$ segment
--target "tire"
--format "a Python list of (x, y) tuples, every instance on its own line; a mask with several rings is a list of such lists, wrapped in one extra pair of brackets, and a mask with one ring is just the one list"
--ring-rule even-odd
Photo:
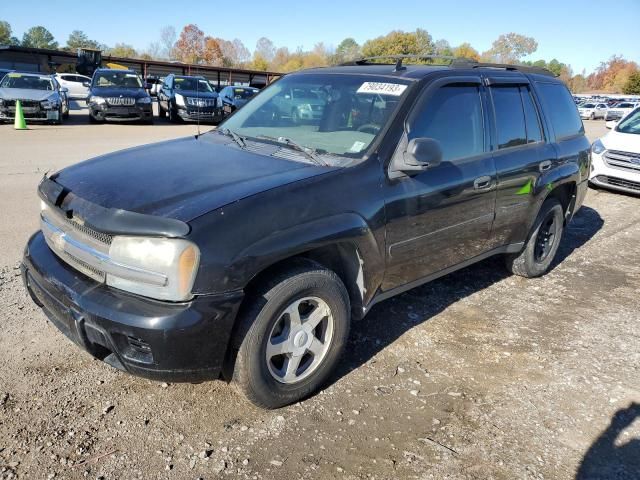
[(89, 123), (92, 124), (98, 124), (103, 122), (98, 121), (90, 112), (89, 114)]
[(517, 254), (509, 254), (505, 257), (507, 269), (513, 274), (529, 278), (539, 277), (548, 272), (555, 258), (562, 236), (564, 228), (564, 211), (559, 201), (555, 198), (548, 198), (543, 204), (534, 223), (523, 250)]
[(69, 118), (70, 112), (69, 107), (67, 107), (66, 111), (63, 115), (62, 117), (65, 121), (66, 120)]
[(291, 115), (291, 117), (292, 123), (297, 124), (301, 123), (300, 122), (299, 114), (298, 113), (296, 109), (293, 109)]
[(178, 123), (179, 119), (179, 118), (173, 111), (173, 109), (170, 104), (169, 106), (168, 113), (168, 118), (170, 123)]
[(595, 114), (593, 113), (591, 113), (589, 118), (590, 120), (594, 120), (595, 118)]
[(159, 118), (163, 119), (166, 118), (166, 111), (162, 109), (162, 108), (159, 101), (158, 104), (158, 114)]
[[(238, 326), (232, 340), (233, 353), (237, 353), (231, 381), (252, 403), (260, 407), (270, 409), (281, 407), (306, 398), (320, 388), (328, 378), (339, 360), (348, 337), (350, 322), (350, 301), (344, 285), (335, 273), (314, 262), (301, 260), (288, 269), (266, 282), (250, 297), (238, 320)], [(295, 328), (295, 311), (302, 327)], [(318, 342), (319, 337), (323, 337), (324, 344)], [(274, 338), (282, 341), (273, 343)]]

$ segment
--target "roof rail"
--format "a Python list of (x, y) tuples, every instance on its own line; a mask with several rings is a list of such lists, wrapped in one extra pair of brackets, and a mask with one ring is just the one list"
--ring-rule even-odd
[(350, 66), (359, 65), (376, 64), (380, 65), (382, 63), (371, 63), (375, 60), (382, 60), (386, 59), (391, 60), (395, 63), (395, 67), (394, 71), (399, 71), (407, 69), (403, 65), (403, 61), (408, 59), (417, 60), (426, 60), (443, 59), (452, 61), (441, 65), (448, 65), (456, 59), (457, 57), (441, 55), (385, 55), (383, 56), (378, 56), (364, 57), (348, 62), (343, 63), (339, 66)]
[(472, 59), (464, 58), (457, 58), (449, 65), (454, 68), (486, 68), (499, 69), (544, 75), (548, 76), (557, 77), (554, 73), (545, 68), (539, 67), (520, 65), (479, 62)]

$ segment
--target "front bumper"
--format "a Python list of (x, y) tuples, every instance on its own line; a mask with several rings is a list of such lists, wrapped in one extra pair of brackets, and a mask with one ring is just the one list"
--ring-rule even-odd
[(188, 302), (174, 303), (153, 300), (121, 291), (96, 282), (73, 269), (59, 259), (47, 246), (40, 231), (30, 238), (26, 248), (21, 269), (25, 286), (35, 303), (41, 307), (52, 323), (72, 341), (95, 357), (117, 368), (132, 374), (156, 380), (179, 382), (184, 381), (196, 382), (218, 378), (222, 368), (234, 322), (243, 294), (239, 292), (213, 296), (201, 295)]
[(148, 121), (153, 119), (152, 104), (138, 104), (131, 106), (110, 106), (106, 104), (89, 104), (90, 115), (99, 121)]
[(217, 122), (222, 121), (224, 117), (224, 112), (222, 108), (217, 108), (203, 107), (199, 109), (196, 107), (189, 106), (188, 108), (181, 107), (177, 108), (177, 113), (180, 118), (185, 121), (194, 121)]
[(605, 162), (602, 154), (592, 154), (592, 167), (589, 179), (590, 183), (603, 188), (611, 189), (633, 194), (640, 195), (640, 170), (636, 171), (626, 168), (614, 167)]
[[(28, 106), (23, 107), (23, 113), (26, 121), (59, 121), (60, 117), (59, 110), (45, 109), (38, 105)], [(15, 117), (15, 105), (10, 106), (4, 106), (0, 107), (0, 121), (14, 121)], [(31, 103), (37, 103), (36, 101)]]

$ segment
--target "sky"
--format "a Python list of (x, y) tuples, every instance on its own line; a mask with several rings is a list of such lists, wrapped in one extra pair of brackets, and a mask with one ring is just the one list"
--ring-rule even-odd
[(131, 1), (56, 0), (52, 1), (18, 0), (0, 0), (0, 20), (8, 21), (18, 39), (31, 26), (42, 25), (49, 29), (61, 45), (65, 44), (70, 32), (76, 29), (84, 31), (90, 38), (108, 45), (124, 42), (142, 51), (159, 38), (159, 31), (163, 26), (173, 25), (179, 33), (185, 24), (194, 23), (208, 35), (228, 39), (239, 38), (252, 52), (258, 39), (264, 36), (271, 39), (277, 47), (311, 49), (318, 41), (336, 47), (345, 37), (352, 37), (359, 43), (394, 30), (412, 31), (418, 28), (426, 29), (435, 39), (447, 39), (453, 47), (465, 41), (481, 52), (490, 48), (491, 44), (500, 34), (514, 32), (533, 37), (538, 41), (538, 50), (527, 59), (557, 59), (572, 66), (575, 74), (585, 70), (589, 73), (615, 53), (640, 63), (640, 42), (623, 33), (637, 34), (640, 23), (640, 0), (519, 0), (452, 1), (412, 0), (340, 0), (243, 0), (239, 2), (141, 0)]

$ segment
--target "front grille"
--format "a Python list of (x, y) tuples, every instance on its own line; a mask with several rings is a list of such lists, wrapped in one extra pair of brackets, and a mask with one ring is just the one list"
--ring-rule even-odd
[(187, 104), (190, 106), (198, 107), (202, 108), (209, 107), (214, 107), (216, 104), (216, 99), (207, 99), (191, 97), (187, 97)]
[(105, 233), (96, 231), (71, 219), (65, 217), (65, 220), (74, 230), (79, 232), (84, 235), (91, 237), (106, 245), (110, 245), (113, 239), (112, 235)]
[(110, 97), (106, 98), (107, 103), (111, 106), (131, 106), (135, 105), (136, 99), (132, 97)]
[(609, 185), (627, 189), (640, 192), (640, 182), (636, 182), (608, 176), (600, 175), (596, 177), (596, 181)]
[(606, 163), (612, 167), (635, 171), (640, 171), (640, 154), (628, 152), (611, 150), (607, 150), (603, 156)]
[[(20, 100), (21, 106), (24, 108), (40, 108), (40, 102), (38, 101), (26, 100)], [(17, 100), (4, 100), (4, 105), (10, 107), (15, 107), (16, 103)]]

